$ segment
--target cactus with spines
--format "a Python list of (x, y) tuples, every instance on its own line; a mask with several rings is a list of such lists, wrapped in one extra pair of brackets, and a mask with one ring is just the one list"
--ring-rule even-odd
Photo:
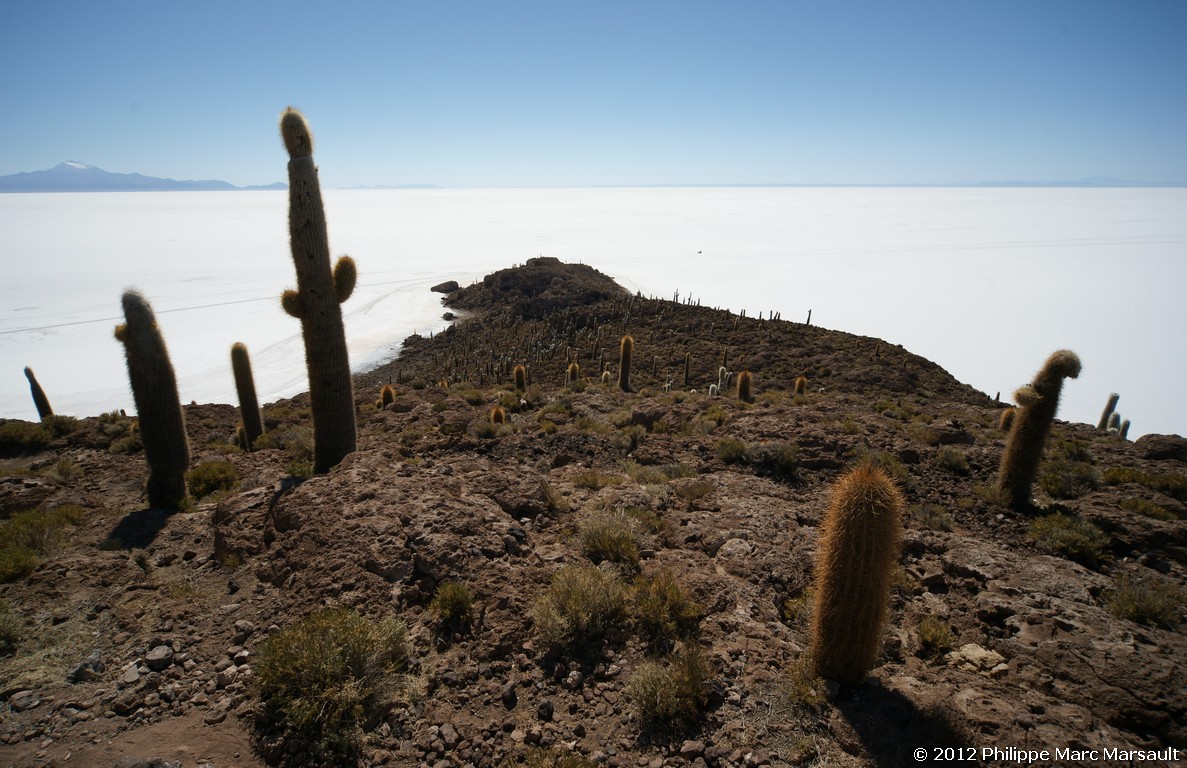
[(24, 373), (29, 383), (32, 397), (39, 415), (39, 419), (43, 420), (53, 415), (53, 410), (44, 391), (35, 376), (33, 370), (29, 367), (24, 367)]
[(719, 392), (725, 392), (728, 387), (729, 372), (725, 366), (719, 366), (717, 387)]
[(1021, 510), (1029, 507), (1032, 485), (1037, 476), (1043, 450), (1055, 416), (1064, 379), (1077, 377), (1081, 369), (1080, 359), (1070, 350), (1059, 350), (1050, 356), (1031, 384), (1021, 388), (1014, 394), (1019, 406), (1008, 435), (998, 474), (998, 489), (1006, 495), (1010, 507)]
[(1097, 426), (1097, 430), (1104, 431), (1108, 428), (1111, 416), (1114, 414), (1119, 398), (1119, 393), (1111, 393), (1108, 398), (1106, 405), (1102, 413)]
[(999, 420), (999, 428), (1003, 431), (1007, 432), (1011, 429), (1016, 413), (1016, 408), (1012, 407), (1008, 407), (1002, 411)]
[(684, 371), (683, 384), (686, 388), (690, 383), (690, 367), (691, 353), (686, 351), (684, 359)]
[(752, 388), (752, 374), (748, 371), (744, 371), (739, 374), (737, 382), (737, 396), (739, 401), (748, 403), (753, 401)]
[(187, 497), (185, 474), (191, 460), (183, 413), (180, 403), (175, 373), (162, 335), (149, 302), (138, 292), (130, 290), (123, 293), (122, 302), (126, 322), (115, 327), (115, 337), (124, 345), (129, 379), (137, 411), (140, 437), (149, 471), (147, 494), (150, 507), (176, 510)]
[(376, 403), (377, 409), (382, 410), (393, 403), (396, 395), (396, 389), (390, 384), (386, 384), (381, 388), (379, 397)]
[(611, 372), (607, 370), (602, 372), (601, 379), (601, 383), (604, 385), (609, 386), (611, 382)]
[(1119, 430), (1119, 436), (1123, 439), (1127, 439), (1128, 432), (1130, 428), (1130, 423), (1131, 423), (1129, 419), (1124, 419), (1121, 423)]
[(619, 388), (625, 392), (632, 392), (630, 381), (631, 365), (634, 349), (634, 341), (632, 336), (628, 335), (624, 335), (621, 340), (620, 347)]
[(794, 396), (806, 396), (807, 386), (807, 378), (801, 375), (794, 380)]
[(891, 575), (899, 556), (904, 499), (900, 491), (883, 470), (871, 463), (865, 463), (840, 478), (834, 487), (829, 507), (821, 525), (815, 575), (816, 588), (811, 633), (811, 653), (819, 676), (847, 684), (860, 684), (878, 657), (887, 613)]
[(567, 368), (566, 373), (566, 386), (573, 387), (580, 381), (580, 367), (578, 363), (572, 361)]
[(499, 406), (495, 406), (490, 413), (490, 423), (495, 426), (499, 426), (506, 423), (506, 414), (504, 409)]
[(317, 167), (314, 163), (312, 137), (305, 119), (297, 110), (290, 108), (281, 117), (280, 130), (288, 155), (290, 244), (297, 275), (297, 289), (285, 291), (281, 300), (285, 312), (301, 320), (306, 356), (314, 430), (314, 472), (325, 473), (356, 449), (356, 424), (351, 375), (340, 304), (351, 296), (357, 277), (354, 261), (348, 256), (340, 257), (332, 267)]
[(1116, 434), (1120, 434), (1121, 418), (1120, 413), (1114, 412), (1109, 417), (1107, 423), (1107, 431)]
[(527, 385), (527, 377), (526, 368), (521, 364), (515, 366), (513, 373), (515, 389), (520, 392), (525, 392)]
[(242, 443), (248, 451), (263, 432), (263, 422), (256, 392), (250, 360), (246, 346), (237, 341), (231, 348), (231, 360), (234, 379), (241, 410), (244, 432)]

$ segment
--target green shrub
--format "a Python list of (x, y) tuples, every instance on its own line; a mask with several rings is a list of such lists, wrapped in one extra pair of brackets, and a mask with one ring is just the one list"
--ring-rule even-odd
[(614, 486), (621, 485), (624, 481), (623, 477), (609, 474), (597, 469), (590, 469), (576, 473), (573, 478), (574, 485), (596, 491), (609, 486)]
[(1060, 440), (1049, 448), (1040, 467), (1039, 484), (1040, 488), (1053, 497), (1059, 499), (1071, 499), (1078, 498), (1088, 492), (1096, 489), (1100, 483), (1100, 474), (1094, 466), (1094, 460), (1086, 444), (1076, 440)]
[(1110, 613), (1119, 618), (1141, 624), (1172, 629), (1177, 625), (1184, 600), (1183, 592), (1174, 584), (1153, 576), (1143, 579), (1132, 579), (1126, 574), (1117, 581), (1116, 588), (1106, 596), (1106, 608)]
[(459, 581), (443, 581), (438, 587), (429, 608), (436, 617), (443, 632), (449, 634), (461, 632), (469, 628), (473, 619), (473, 599), (467, 587)]
[(727, 464), (746, 464), (749, 460), (749, 446), (743, 441), (731, 438), (724, 438), (718, 442), (716, 451), (718, 458)]
[(925, 657), (932, 658), (937, 657), (951, 649), (955, 645), (956, 639), (949, 625), (945, 622), (931, 615), (926, 615), (918, 624), (916, 630)]
[(697, 479), (690, 482), (681, 484), (674, 486), (674, 493), (676, 497), (686, 502), (691, 509), (693, 503), (712, 493), (715, 487), (711, 480), (705, 479)]
[(1166, 521), (1173, 521), (1179, 519), (1175, 513), (1152, 501), (1139, 498), (1127, 498), (1118, 503), (1121, 509), (1143, 515), (1143, 516)]
[(0, 601), (0, 656), (4, 656), (14, 654), (22, 637), (22, 631), (18, 617), (11, 612), (7, 603)]
[(512, 756), (505, 757), (499, 768), (518, 768), (521, 764), (525, 768), (598, 768), (598, 764), (577, 753), (560, 751), (556, 747), (547, 749), (534, 747), (527, 751), (522, 764), (516, 762)]
[(797, 444), (785, 442), (779, 442), (761, 445), (749, 451), (749, 463), (758, 474), (775, 478), (789, 480), (795, 477), (798, 466), (798, 459), (799, 449)]
[(259, 648), (255, 662), (254, 692), (260, 701), (256, 722), (257, 735), (264, 741), (282, 745), (285, 752), (307, 751), (309, 765), (352, 765), (361, 757), (364, 731), (378, 723), (392, 704), (392, 678), (406, 667), (409, 652), (406, 625), (393, 619), (375, 623), (349, 609), (324, 609), (269, 637)]
[(1102, 482), (1108, 485), (1114, 485), (1126, 483), (1135, 483), (1163, 493), (1180, 501), (1187, 501), (1187, 475), (1180, 473), (1148, 473), (1131, 467), (1113, 467), (1108, 469), (1103, 473)]
[(936, 504), (925, 503), (913, 506), (910, 510), (910, 516), (927, 529), (940, 531), (951, 531), (954, 520), (944, 507)]
[(631, 611), (638, 634), (654, 648), (669, 648), (678, 638), (686, 636), (697, 628), (701, 613), (701, 608), (688, 598), (683, 589), (669, 570), (661, 569), (651, 576), (640, 576), (635, 582), (631, 597)]
[(47, 553), (57, 544), (60, 529), (67, 525), (77, 524), (85, 511), (77, 505), (68, 504), (56, 507), (48, 511), (38, 509), (21, 511), (0, 522), (0, 583), (8, 583), (24, 577), (35, 569), (40, 555)]
[(231, 462), (223, 460), (202, 462), (187, 473), (187, 483), (191, 496), (199, 499), (221, 491), (228, 491), (232, 489), (238, 484), (239, 479), (236, 469)]
[(630, 680), (629, 691), (645, 729), (679, 731), (689, 728), (701, 717), (708, 700), (708, 686), (712, 673), (707, 656), (698, 644), (687, 644), (663, 661), (648, 659), (639, 664)]
[(636, 483), (647, 485), (664, 485), (671, 479), (660, 467), (641, 465), (633, 460), (625, 460), (619, 464), (621, 468)]
[(1045, 552), (1072, 560), (1090, 568), (1095, 568), (1106, 559), (1112, 543), (1109, 535), (1091, 522), (1078, 517), (1073, 517), (1058, 512), (1031, 520), (1027, 537), (1033, 540)]
[(962, 451), (950, 445), (946, 445), (939, 450), (938, 457), (939, 464), (946, 469), (960, 475), (967, 475), (969, 472), (969, 466), (966, 454)]
[(42, 420), (41, 425), (49, 430), (53, 437), (60, 437), (76, 431), (79, 427), (78, 419), (72, 416), (54, 414), (49, 416)]
[(539, 492), (549, 513), (555, 515), (561, 514), (569, 511), (570, 507), (567, 499), (549, 483), (547, 479), (541, 478), (539, 484)]
[(16, 420), (10, 420), (0, 425), (0, 452), (7, 453), (35, 453), (44, 449), (51, 441), (53, 436), (49, 430), (39, 424)]
[(595, 564), (606, 561), (637, 567), (639, 556), (638, 542), (633, 521), (623, 513), (605, 512), (589, 516), (582, 523), (579, 530), (579, 538), (584, 552)]
[(565, 566), (554, 575), (547, 592), (536, 600), (531, 609), (537, 635), (546, 649), (553, 650), (596, 644), (612, 631), (620, 626), (625, 616), (626, 590), (619, 578), (594, 566)]

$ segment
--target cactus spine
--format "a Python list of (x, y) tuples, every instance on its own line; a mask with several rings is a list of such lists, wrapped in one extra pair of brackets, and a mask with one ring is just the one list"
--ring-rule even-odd
[(821, 525), (815, 577), (816, 586), (811, 643), (811, 654), (820, 676), (849, 684), (860, 683), (876, 661), (887, 611), (891, 575), (900, 551), (902, 494), (886, 474), (873, 464), (866, 463), (840, 478), (834, 488), (829, 508)]
[(1111, 415), (1113, 415), (1117, 404), (1119, 400), (1119, 394), (1115, 393), (1110, 393), (1106, 406), (1103, 411), (1096, 429), (1103, 431), (1107, 429)]
[(244, 444), (249, 451), (255, 441), (263, 432), (262, 418), (256, 392), (250, 360), (246, 346), (237, 341), (231, 348), (231, 360), (236, 389), (240, 405), (244, 429)]
[(752, 377), (749, 371), (744, 371), (739, 374), (737, 384), (737, 396), (740, 401), (748, 403), (754, 401), (751, 390), (752, 386)]
[(514, 384), (516, 391), (523, 392), (526, 390), (527, 380), (526, 368), (521, 364), (515, 366), (513, 374), (514, 378)]
[(39, 415), (39, 419), (43, 420), (53, 415), (53, 410), (44, 391), (38, 382), (31, 367), (24, 367), (24, 374), (28, 380), (35, 405)]
[(306, 356), (314, 430), (314, 471), (321, 474), (328, 471), (356, 448), (356, 426), (351, 376), (340, 304), (350, 297), (358, 274), (349, 256), (340, 257), (332, 270), (324, 210), (309, 128), (301, 113), (290, 107), (281, 117), (280, 130), (288, 154), (290, 246), (297, 275), (297, 289), (285, 291), (281, 300), (285, 312), (301, 320)]
[(150, 507), (176, 509), (186, 498), (185, 473), (189, 465), (190, 455), (183, 414), (180, 404), (175, 374), (161, 333), (150, 305), (142, 294), (129, 290), (123, 294), (122, 301), (126, 322), (116, 327), (115, 336), (125, 347), (128, 373), (139, 420), (140, 436), (149, 470), (147, 494)]
[(620, 351), (619, 388), (625, 392), (632, 392), (630, 381), (630, 372), (634, 346), (634, 339), (629, 335), (624, 335), (621, 340)]
[(1037, 474), (1045, 442), (1055, 416), (1064, 378), (1076, 378), (1081, 370), (1080, 360), (1072, 351), (1060, 350), (1050, 356), (1031, 384), (1020, 389), (1014, 395), (1019, 405), (1008, 435), (999, 470), (998, 487), (1007, 497), (1009, 505), (1016, 509), (1025, 509), (1030, 503), (1030, 491)]

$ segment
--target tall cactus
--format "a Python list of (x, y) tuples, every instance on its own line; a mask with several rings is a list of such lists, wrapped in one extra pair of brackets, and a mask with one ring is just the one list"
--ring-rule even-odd
[(341, 256), (331, 269), (327, 230), (317, 168), (314, 163), (312, 135), (302, 114), (290, 106), (281, 117), (280, 130), (288, 154), (290, 246), (297, 275), (297, 289), (285, 291), (280, 301), (287, 313), (301, 320), (306, 356), (314, 430), (314, 472), (326, 473), (356, 448), (356, 425), (352, 383), (340, 304), (352, 294), (357, 275), (355, 264), (349, 256)]
[(233, 373), (243, 421), (246, 450), (250, 450), (254, 443), (264, 432), (261, 413), (256, 392), (250, 360), (246, 346), (239, 341), (231, 346), (231, 358)]
[(748, 371), (744, 371), (739, 374), (737, 382), (737, 396), (739, 401), (749, 403), (753, 401), (752, 388), (752, 374)]
[(39, 419), (43, 420), (53, 415), (53, 410), (44, 391), (37, 380), (31, 367), (24, 367), (24, 374), (28, 380), (35, 405), (39, 415)]
[(125, 347), (128, 373), (139, 421), (140, 436), (149, 470), (147, 494), (150, 507), (177, 509), (186, 499), (185, 473), (189, 465), (190, 455), (183, 413), (180, 404), (175, 374), (161, 333), (150, 304), (141, 293), (130, 290), (123, 293), (122, 302), (126, 322), (115, 327), (115, 336)]
[(1111, 415), (1114, 414), (1119, 398), (1119, 393), (1111, 393), (1108, 398), (1106, 405), (1098, 422), (1097, 429), (1104, 432), (1108, 427)]
[(998, 487), (1007, 497), (1009, 505), (1015, 509), (1026, 509), (1030, 504), (1031, 487), (1037, 475), (1044, 446), (1057, 410), (1064, 378), (1076, 378), (1081, 370), (1080, 359), (1070, 350), (1059, 350), (1050, 356), (1031, 384), (1021, 388), (1014, 394), (1019, 406), (1012, 423), (999, 469)]
[(899, 555), (901, 535), (902, 494), (884, 471), (867, 462), (840, 478), (835, 486), (829, 508), (821, 525), (816, 567), (816, 590), (811, 641), (811, 653), (820, 676), (849, 684), (860, 683), (876, 661), (888, 608), (890, 579)]
[(624, 335), (621, 340), (620, 351), (619, 388), (625, 392), (631, 392), (630, 376), (634, 345), (633, 337), (629, 335)]

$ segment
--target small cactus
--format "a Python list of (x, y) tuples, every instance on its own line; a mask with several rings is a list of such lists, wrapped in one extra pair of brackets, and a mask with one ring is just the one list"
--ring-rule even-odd
[(1129, 419), (1124, 419), (1121, 423), (1119, 430), (1119, 436), (1123, 439), (1127, 439), (1128, 432), (1130, 428), (1130, 423), (1131, 423)]
[(807, 384), (808, 382), (806, 377), (801, 375), (794, 380), (794, 396), (805, 396), (807, 391)]
[(246, 346), (238, 342), (231, 347), (231, 359), (234, 378), (242, 415), (244, 437), (240, 444), (248, 451), (263, 432), (263, 423), (255, 387), (250, 360)]
[(527, 375), (526, 368), (521, 364), (515, 366), (513, 373), (515, 389), (520, 392), (525, 392), (527, 385)]
[(1016, 408), (1008, 407), (1002, 411), (999, 420), (999, 428), (1003, 431), (1009, 432), (1016, 414)]
[(610, 385), (612, 376), (608, 370), (602, 372), (601, 379), (601, 383), (606, 386)]
[(580, 381), (580, 366), (575, 362), (570, 363), (566, 371), (566, 386), (573, 387)]
[(811, 637), (811, 652), (819, 676), (848, 684), (859, 684), (877, 660), (887, 611), (891, 576), (899, 556), (901, 533), (902, 494), (882, 469), (867, 462), (841, 477), (835, 485), (831, 501), (821, 526), (815, 577), (816, 589)]
[(1019, 389), (1014, 396), (1019, 405), (1010, 430), (999, 468), (998, 487), (1006, 495), (1009, 505), (1015, 509), (1026, 509), (1030, 503), (1031, 488), (1036, 477), (1046, 440), (1056, 413), (1064, 378), (1076, 378), (1081, 370), (1080, 360), (1072, 351), (1060, 350), (1051, 355), (1032, 383)]
[(381, 410), (393, 403), (397, 392), (391, 384), (385, 384), (381, 389), (379, 397), (376, 403), (377, 409)]
[(140, 437), (149, 471), (147, 494), (150, 507), (176, 509), (186, 500), (185, 473), (189, 465), (190, 455), (183, 413), (180, 404), (175, 374), (161, 333), (150, 305), (142, 294), (129, 290), (123, 294), (122, 301), (126, 323), (116, 326), (115, 336), (125, 347), (128, 373), (138, 416)]
[(305, 119), (297, 110), (290, 108), (281, 117), (280, 130), (288, 153), (290, 246), (297, 273), (297, 289), (282, 294), (281, 304), (287, 313), (301, 320), (306, 356), (314, 430), (314, 471), (321, 474), (328, 471), (356, 448), (357, 438), (351, 375), (340, 304), (350, 296), (357, 278), (355, 263), (347, 256), (340, 257), (332, 269), (318, 171), (313, 159), (312, 137)]
[(737, 382), (737, 396), (740, 401), (748, 403), (753, 402), (752, 387), (752, 374), (748, 371), (744, 371), (739, 374)]
[(506, 424), (506, 417), (505, 410), (499, 406), (495, 406), (490, 413), (490, 423), (495, 426)]
[(1097, 429), (1102, 431), (1106, 430), (1109, 425), (1110, 417), (1114, 414), (1119, 398), (1119, 394), (1112, 392), (1109, 396), (1105, 407), (1098, 422)]
[(620, 351), (619, 388), (625, 392), (633, 392), (630, 382), (631, 364), (634, 348), (634, 339), (629, 335), (624, 335), (621, 340)]
[(683, 386), (688, 387), (690, 384), (690, 367), (691, 353), (686, 351), (684, 359), (684, 369)]
[(39, 419), (43, 420), (53, 415), (53, 410), (44, 391), (38, 382), (31, 367), (24, 367), (24, 373), (29, 383), (33, 400), (39, 415)]

